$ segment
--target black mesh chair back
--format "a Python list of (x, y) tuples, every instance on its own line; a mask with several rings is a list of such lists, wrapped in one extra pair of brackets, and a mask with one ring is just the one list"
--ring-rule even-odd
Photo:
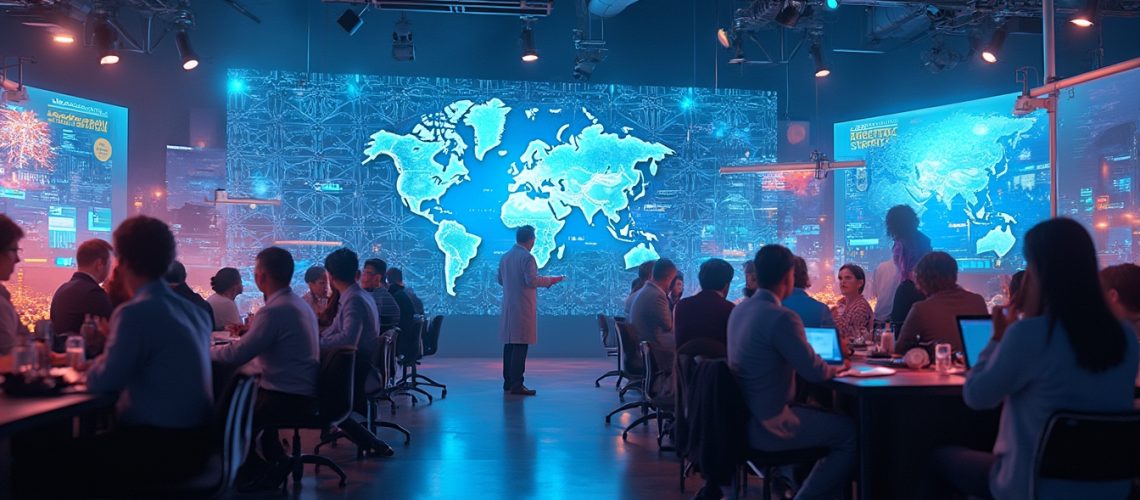
[(430, 356), (435, 354), (438, 350), (438, 343), (440, 336), (442, 326), (443, 316), (437, 315), (430, 320), (423, 338), (423, 351), (422, 356)]
[(626, 378), (633, 379), (642, 379), (645, 367), (640, 355), (636, 352), (637, 341), (637, 337), (632, 324), (625, 322), (617, 322), (618, 334), (618, 346), (623, 355), (624, 365), (622, 368), (625, 373)]
[(1040, 481), (1044, 479), (1096, 482), (1121, 481), (1134, 479), (1140, 476), (1140, 412), (1112, 413), (1098, 413), (1059, 411), (1052, 415), (1042, 434), (1036, 459), (1035, 475), (1030, 498), (1036, 498)]
[(397, 353), (402, 359), (401, 363), (406, 364), (413, 363), (422, 357), (423, 350), (423, 346), (422, 342), (425, 322), (422, 317), (417, 316), (413, 324), (408, 331), (401, 330), (397, 347)]
[(224, 411), (218, 413), (222, 440), (221, 444), (222, 474), (217, 493), (230, 489), (233, 484), (239, 469), (246, 459), (253, 435), (252, 423), (257, 392), (258, 377), (239, 374), (234, 378), (225, 401)]
[(598, 314), (597, 317), (601, 343), (604, 348), (612, 348), (616, 346), (616, 339), (611, 338), (611, 336), (607, 318), (604, 314)]
[(378, 347), (374, 352), (371, 365), (376, 372), (377, 379), (381, 382), (381, 387), (386, 388), (390, 385), (396, 371), (395, 345), (398, 339), (399, 333), (399, 328), (393, 328), (380, 335), (379, 340)]
[(322, 422), (327, 422), (331, 425), (343, 421), (352, 410), (353, 402), (355, 374), (356, 351), (354, 347), (346, 346), (321, 351), (321, 368), (318, 380), (319, 415)]

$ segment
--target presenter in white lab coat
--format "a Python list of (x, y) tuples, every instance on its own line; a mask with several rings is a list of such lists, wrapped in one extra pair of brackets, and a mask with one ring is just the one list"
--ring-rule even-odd
[(535, 243), (535, 228), (529, 225), (519, 227), (516, 233), (516, 243), (500, 260), (497, 281), (503, 288), (503, 299), (500, 326), (500, 337), (504, 344), (503, 361), (504, 391), (517, 395), (533, 396), (537, 392), (522, 385), (528, 347), (537, 342), (537, 287), (547, 288), (564, 280), (564, 276), (547, 277), (538, 275), (536, 260), (530, 252)]

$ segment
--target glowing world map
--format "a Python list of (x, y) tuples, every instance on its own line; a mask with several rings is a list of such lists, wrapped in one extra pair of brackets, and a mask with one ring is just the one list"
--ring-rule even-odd
[[(519, 111), (496, 97), (480, 104), (467, 99), (450, 103), (442, 111), (423, 115), (408, 133), (381, 130), (372, 134), (364, 152), (366, 166), (381, 156), (389, 157), (398, 173), (396, 189), (408, 210), (438, 226), (433, 240), (443, 254), (446, 292), (455, 297), (455, 285), (478, 253), (483, 239), (473, 228), (487, 226), (490, 215), (486, 211), (450, 210), (450, 200), (479, 199), (478, 188), (489, 183), (473, 181), (488, 175), (501, 184), (497, 190), (510, 193), (498, 210), (497, 219), (507, 229), (530, 225), (536, 228), (536, 242), (532, 252), (540, 269), (553, 258), (562, 259), (567, 248), (556, 241), (568, 218), (576, 213), (591, 227), (601, 222), (616, 241), (636, 242), (625, 255), (624, 262), (629, 268), (657, 256), (652, 243), (658, 236), (648, 231), (632, 229), (628, 224), (618, 227), (631, 202), (644, 197), (648, 179), (657, 174), (658, 163), (675, 152), (666, 146), (634, 137), (627, 128), (620, 133), (609, 132), (585, 107), (579, 111), (589, 121), (579, 130), (571, 130), (572, 124), (560, 119), (564, 110), (529, 108)], [(536, 125), (556, 126), (554, 144), (526, 134), (535, 134)], [(510, 151), (510, 145), (525, 145), (521, 151)], [(476, 194), (463, 194), (466, 187), (474, 187)]]

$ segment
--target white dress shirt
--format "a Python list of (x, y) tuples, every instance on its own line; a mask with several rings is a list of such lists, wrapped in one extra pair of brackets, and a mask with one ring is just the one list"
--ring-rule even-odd
[(213, 320), (216, 328), (223, 329), (227, 326), (232, 325), (242, 325), (242, 320), (235, 301), (227, 297), (214, 293), (206, 301), (211, 305), (214, 315)]
[(265, 304), (253, 318), (248, 332), (236, 341), (226, 345), (213, 347), (210, 354), (213, 361), (229, 365), (242, 365), (257, 357), (261, 370), (260, 386), (274, 391), (305, 396), (316, 397), (319, 365), (318, 329), (316, 315), (304, 300), (285, 288), (267, 297)]

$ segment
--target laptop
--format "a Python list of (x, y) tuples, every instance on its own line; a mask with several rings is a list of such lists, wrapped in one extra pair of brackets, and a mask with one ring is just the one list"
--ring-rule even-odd
[(808, 342), (816, 353), (827, 363), (833, 365), (841, 365), (844, 361), (844, 357), (837, 329), (833, 327), (825, 327), (821, 328), (805, 328), (806, 337)]
[(993, 336), (993, 326), (992, 317), (987, 315), (966, 315), (956, 317), (963, 348), (966, 369), (970, 368), (977, 362), (981, 353)]

